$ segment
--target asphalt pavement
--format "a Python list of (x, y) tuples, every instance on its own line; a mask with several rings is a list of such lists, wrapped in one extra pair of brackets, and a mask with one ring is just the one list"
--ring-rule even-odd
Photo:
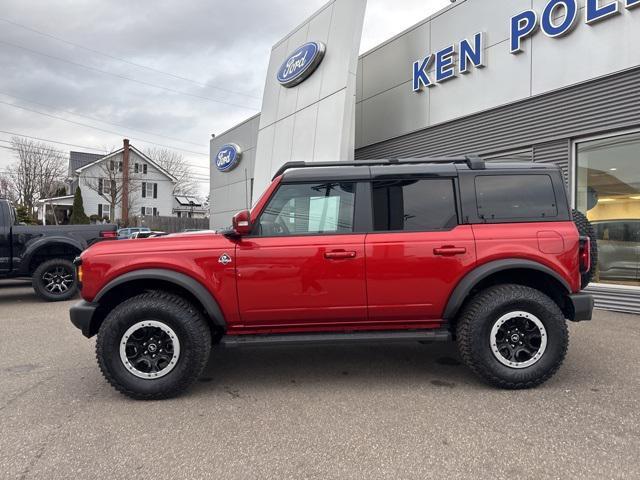
[(246, 349), (215, 349), (206, 372), (193, 389), (175, 400), (139, 403), (122, 396), (108, 386), (97, 368), (94, 353), (95, 339), (86, 339), (68, 321), (68, 309), (74, 302), (44, 303), (36, 298), (27, 282), (0, 281), (0, 479), (341, 479), (625, 479), (640, 478), (640, 317), (599, 311), (592, 322), (570, 325), (571, 338), (568, 357), (558, 374), (544, 386), (528, 391), (501, 391), (484, 385), (460, 364), (454, 344), (321, 347), (269, 347)]

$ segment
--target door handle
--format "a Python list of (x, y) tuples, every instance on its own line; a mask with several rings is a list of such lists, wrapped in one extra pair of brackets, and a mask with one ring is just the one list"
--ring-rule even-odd
[(466, 254), (467, 250), (465, 247), (445, 246), (438, 248), (434, 248), (434, 255), (445, 256), (461, 255)]
[(356, 257), (356, 252), (354, 251), (332, 251), (330, 252), (325, 252), (324, 256), (326, 257), (324, 258), (331, 260), (348, 259), (352, 259)]

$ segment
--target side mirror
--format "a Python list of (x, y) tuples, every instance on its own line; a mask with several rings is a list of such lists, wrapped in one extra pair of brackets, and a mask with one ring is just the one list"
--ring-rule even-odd
[(233, 217), (233, 221), (232, 225), (233, 231), (237, 236), (245, 236), (250, 234), (252, 225), (251, 226), (250, 213), (247, 209), (243, 211), (239, 212)]

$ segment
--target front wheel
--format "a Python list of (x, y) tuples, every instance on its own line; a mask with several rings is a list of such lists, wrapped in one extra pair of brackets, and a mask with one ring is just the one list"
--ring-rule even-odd
[(206, 366), (211, 348), (211, 332), (201, 313), (181, 297), (163, 292), (148, 292), (129, 299), (117, 306), (106, 318), (100, 328), (96, 344), (96, 354), (100, 369), (109, 383), (120, 392), (134, 399), (149, 400), (168, 398), (178, 395), (195, 382)]
[(68, 300), (76, 296), (78, 292), (78, 286), (75, 268), (71, 261), (64, 259), (52, 259), (42, 263), (35, 269), (32, 279), (32, 285), (36, 294), (46, 301), (52, 302)]
[(543, 293), (530, 287), (518, 285), (503, 285), (489, 288), (475, 296), (465, 308), (457, 324), (457, 337), (459, 352), (464, 362), (477, 374), (489, 383), (500, 388), (515, 389), (531, 388), (542, 384), (554, 375), (564, 360), (568, 346), (568, 331), (563, 314), (555, 302)]

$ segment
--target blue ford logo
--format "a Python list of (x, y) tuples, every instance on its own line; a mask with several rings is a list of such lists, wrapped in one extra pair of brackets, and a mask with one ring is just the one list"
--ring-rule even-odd
[(285, 87), (290, 88), (295, 86), (301, 83), (314, 73), (322, 61), (327, 47), (321, 42), (309, 42), (298, 48), (287, 58), (278, 71), (277, 76), (279, 83)]
[(216, 168), (220, 171), (223, 172), (229, 171), (236, 167), (239, 162), (241, 158), (242, 153), (240, 147), (235, 144), (227, 144), (222, 147), (218, 152), (215, 159)]

